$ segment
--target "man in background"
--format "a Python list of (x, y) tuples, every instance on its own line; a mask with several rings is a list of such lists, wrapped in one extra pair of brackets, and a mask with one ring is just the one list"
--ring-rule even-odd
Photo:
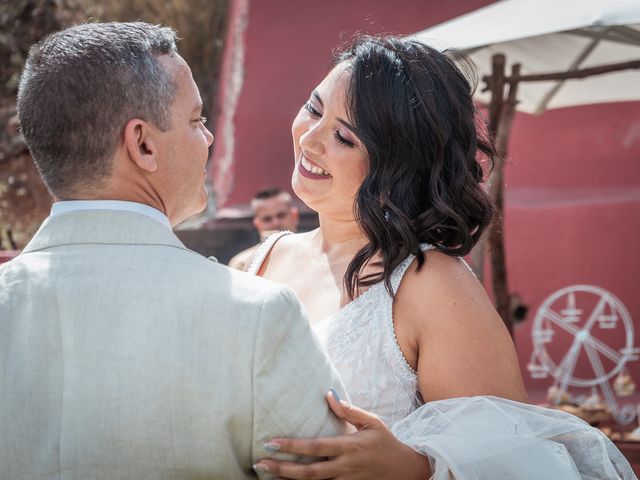
[(260, 242), (257, 244), (235, 255), (229, 262), (230, 267), (243, 271), (247, 269), (255, 252), (263, 240), (271, 233), (284, 230), (297, 231), (299, 220), (299, 213), (296, 207), (293, 205), (291, 195), (281, 189), (272, 187), (261, 190), (257, 192), (252, 200), (251, 204), (254, 215), (253, 219), (253, 223), (260, 236)]

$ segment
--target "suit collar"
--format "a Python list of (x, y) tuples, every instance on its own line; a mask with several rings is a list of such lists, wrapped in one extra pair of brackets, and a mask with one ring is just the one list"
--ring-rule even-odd
[(170, 230), (172, 230), (171, 223), (165, 214), (159, 210), (149, 205), (137, 202), (117, 200), (66, 200), (62, 201), (56, 201), (52, 206), (50, 216), (53, 217), (63, 213), (68, 213), (83, 210), (108, 210), (127, 211), (146, 215), (165, 225)]
[(175, 234), (157, 221), (142, 214), (125, 211), (99, 210), (83, 210), (60, 214), (46, 219), (22, 252), (30, 252), (65, 245), (90, 244), (156, 245), (164, 245), (187, 249)]

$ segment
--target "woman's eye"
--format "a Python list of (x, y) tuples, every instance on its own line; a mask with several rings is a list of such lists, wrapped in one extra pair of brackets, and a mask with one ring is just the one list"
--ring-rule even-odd
[(343, 137), (342, 136), (338, 130), (336, 130), (335, 133), (336, 140), (341, 144), (346, 146), (348, 147), (352, 147), (354, 146), (353, 142), (352, 142), (348, 140)]
[(319, 112), (312, 106), (310, 102), (306, 102), (303, 108), (305, 108), (312, 116), (319, 117), (321, 116)]

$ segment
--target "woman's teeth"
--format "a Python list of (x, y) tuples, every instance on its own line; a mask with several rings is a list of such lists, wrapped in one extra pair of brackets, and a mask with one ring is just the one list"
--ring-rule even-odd
[(302, 167), (306, 170), (314, 174), (319, 175), (329, 176), (330, 174), (319, 167), (313, 165), (303, 156), (301, 160)]

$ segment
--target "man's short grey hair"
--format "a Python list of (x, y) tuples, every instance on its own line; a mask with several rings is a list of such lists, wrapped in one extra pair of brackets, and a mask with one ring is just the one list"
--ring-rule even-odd
[(171, 125), (171, 106), (177, 89), (171, 74), (158, 62), (158, 56), (176, 52), (176, 33), (170, 28), (139, 22), (127, 23), (91, 23), (73, 27), (50, 35), (31, 48), (20, 82), (18, 94), (18, 114), (22, 132), (44, 182), (52, 193), (59, 198), (68, 198), (84, 188), (101, 186), (102, 181), (111, 173), (111, 161), (124, 127), (129, 120), (137, 118), (150, 122), (165, 132)]

